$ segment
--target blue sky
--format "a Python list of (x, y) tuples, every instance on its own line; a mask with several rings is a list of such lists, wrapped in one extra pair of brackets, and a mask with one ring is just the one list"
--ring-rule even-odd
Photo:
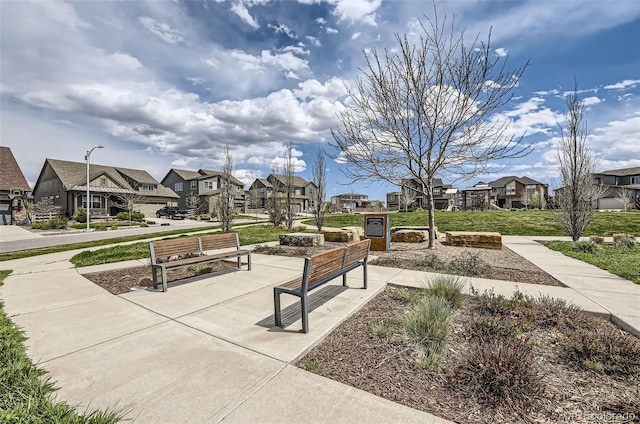
[[(308, 180), (317, 149), (323, 147), (332, 154), (330, 129), (339, 124), (337, 114), (346, 104), (345, 89), (361, 71), (365, 49), (395, 48), (394, 34), (411, 31), (418, 17), (433, 14), (431, 1), (342, 0), (258, 0), (79, 2), (2, 0), (0, 6), (0, 143), (11, 148), (28, 180), (33, 186), (46, 158), (82, 161), (86, 150), (100, 143), (108, 147), (92, 153), (92, 163), (146, 169), (159, 180), (171, 169), (221, 169), (223, 147), (228, 142), (234, 159), (235, 175), (248, 184), (284, 162), (287, 146), (293, 147), (298, 174)], [(640, 166), (640, 2), (634, 0), (570, 1), (561, 0), (505, 1), (440, 1), (441, 14), (456, 15), (456, 25), (469, 35), (492, 33), (493, 54), (505, 56), (513, 68), (530, 61), (511, 102), (501, 113), (510, 118), (514, 132), (525, 132), (534, 152), (525, 158), (502, 164), (507, 169), (466, 182), (461, 187), (507, 175), (527, 176), (552, 185), (559, 175), (555, 154), (566, 92), (572, 89), (575, 75), (584, 99), (592, 149), (600, 156), (600, 170)], [(355, 191), (383, 200), (386, 192), (396, 190), (392, 185), (351, 183), (339, 172), (343, 165), (328, 159), (329, 195)]]

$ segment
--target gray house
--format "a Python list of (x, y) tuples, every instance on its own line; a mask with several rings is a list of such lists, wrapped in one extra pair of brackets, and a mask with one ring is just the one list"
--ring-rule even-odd
[[(123, 209), (116, 205), (123, 202), (118, 196), (128, 196), (135, 197), (136, 203), (134, 209), (143, 213), (147, 217), (153, 217), (157, 209), (167, 205), (174, 205), (179, 196), (170, 189), (163, 186), (146, 171), (142, 170), (91, 164), (89, 171), (89, 178), (91, 214), (101, 216), (113, 216)], [(37, 202), (43, 198), (48, 197), (61, 212), (68, 216), (74, 216), (80, 207), (87, 207), (87, 188), (86, 163), (50, 159), (46, 159), (33, 191), (34, 202)]]
[[(268, 204), (268, 199), (270, 199), (275, 195), (281, 198), (284, 196), (287, 179), (286, 175), (276, 174), (270, 174), (266, 179), (262, 178), (257, 178), (252, 184), (249, 191), (256, 200), (256, 205), (251, 207), (258, 208), (266, 208)], [(309, 182), (298, 176), (293, 176), (291, 181), (293, 192), (293, 209), (294, 213), (298, 213), (312, 210), (315, 206), (314, 194), (317, 188), (313, 182)]]
[(202, 169), (195, 171), (176, 169), (172, 168), (165, 176), (162, 180), (162, 184), (173, 189), (174, 192), (178, 194), (179, 198), (177, 204), (180, 209), (197, 209), (199, 213), (213, 213), (221, 192), (220, 188), (222, 187), (225, 180), (229, 181), (236, 211), (243, 213), (246, 212), (246, 201), (244, 191), (244, 184), (239, 180), (231, 175), (217, 171)]
[(631, 193), (635, 209), (640, 208), (640, 166), (631, 168), (603, 171), (593, 175), (593, 183), (604, 187), (605, 191), (604, 196), (598, 200), (598, 209), (603, 210), (622, 210), (624, 207), (618, 197), (623, 188)]

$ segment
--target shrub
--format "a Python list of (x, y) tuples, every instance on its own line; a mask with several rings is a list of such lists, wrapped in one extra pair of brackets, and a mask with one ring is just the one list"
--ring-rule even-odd
[(146, 220), (146, 224), (150, 225), (154, 225), (157, 223), (154, 221), (150, 220)]
[(320, 373), (326, 367), (324, 363), (318, 359), (316, 358), (310, 358), (304, 362), (301, 366), (301, 368), (307, 371), (315, 373)]
[[(127, 222), (130, 218), (130, 216), (129, 212), (119, 212), (115, 217), (119, 220), (127, 220)], [(131, 220), (136, 221), (140, 221), (144, 218), (144, 214), (139, 212), (135, 212), (131, 213)]]
[(48, 221), (43, 221), (41, 222), (34, 222), (31, 226), (32, 229), (49, 230), (50, 228)]
[(613, 234), (613, 242), (615, 243), (619, 241), (617, 240), (624, 239), (633, 238), (635, 237), (631, 234), (625, 233), (619, 233), (617, 234)]
[(482, 340), (496, 338), (515, 338), (521, 333), (521, 329), (516, 322), (512, 320), (504, 319), (500, 316), (482, 316), (468, 323), (468, 331), (470, 332), (471, 336)]
[(600, 252), (601, 246), (595, 242), (591, 240), (580, 240), (582, 241), (577, 241), (573, 243), (572, 250), (578, 252), (594, 254)]
[(638, 243), (635, 238), (631, 235), (627, 234), (622, 234), (615, 238), (614, 241), (615, 246), (620, 249), (631, 249), (635, 248), (638, 244)]
[(496, 295), (492, 289), (481, 294), (476, 296), (477, 304), (477, 308), (480, 313), (486, 315), (504, 315), (510, 313), (515, 307), (515, 302), (514, 302), (502, 295)]
[(105, 224), (95, 224), (93, 227), (95, 231), (107, 231), (107, 225)]
[(382, 321), (370, 324), (370, 328), (374, 336), (378, 338), (388, 338), (392, 336), (395, 332), (395, 328), (392, 324), (387, 322)]
[(429, 253), (428, 253), (419, 261), (422, 266), (436, 270), (444, 268), (446, 264), (445, 263), (444, 261), (440, 259), (437, 255)]
[(48, 223), (50, 228), (53, 229), (66, 229), (68, 226), (68, 221), (66, 218), (62, 217), (56, 217), (49, 219)]
[(466, 298), (464, 292), (466, 288), (466, 280), (459, 277), (460, 276), (443, 275), (439, 275), (431, 278), (425, 290), (425, 293), (430, 296), (440, 297), (449, 303), (450, 306), (454, 308), (458, 308), (462, 306)]
[(574, 366), (590, 370), (594, 372), (623, 377), (640, 375), (640, 341), (632, 335), (611, 327), (600, 326), (595, 328), (579, 328), (567, 331), (563, 345), (566, 357)]
[(449, 333), (454, 316), (454, 312), (447, 302), (439, 297), (423, 296), (405, 314), (403, 318), (403, 327), (406, 338), (415, 345), (415, 352), (418, 359), (427, 357), (431, 366), (435, 365), (437, 361), (433, 355), (438, 355), (443, 348)]
[(485, 272), (489, 269), (489, 265), (485, 261), (480, 258), (480, 256), (469, 251), (463, 251), (460, 255), (449, 262), (449, 266), (450, 270), (460, 275), (475, 276), (479, 275)]
[(453, 372), (452, 380), (470, 390), (477, 398), (481, 404), (492, 407), (503, 407), (516, 408), (520, 411), (529, 411), (536, 400), (544, 394), (545, 390), (541, 374), (535, 365), (533, 351), (528, 343), (522, 340), (506, 338), (491, 338), (470, 343), (468, 350), (463, 352), (459, 363)]
[(393, 290), (392, 295), (393, 298), (405, 304), (412, 303), (416, 301), (421, 297), (418, 291), (414, 289), (410, 289), (403, 287), (398, 287)]
[(77, 222), (86, 222), (87, 218), (87, 213), (85, 208), (83, 207), (79, 207), (76, 214), (73, 219)]

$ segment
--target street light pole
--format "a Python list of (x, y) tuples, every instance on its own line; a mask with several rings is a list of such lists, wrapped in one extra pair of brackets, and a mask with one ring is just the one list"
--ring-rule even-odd
[(86, 230), (89, 231), (90, 227), (90, 182), (89, 178), (90, 160), (90, 156), (94, 149), (99, 148), (105, 148), (101, 145), (97, 145), (92, 148), (86, 152), (85, 158), (86, 162), (86, 192), (87, 190), (86, 199)]

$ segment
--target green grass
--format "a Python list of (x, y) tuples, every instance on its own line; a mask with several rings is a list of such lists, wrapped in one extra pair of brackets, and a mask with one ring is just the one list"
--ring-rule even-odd
[[(26, 338), (23, 331), (10, 321), (5, 313), (2, 302), (0, 302), (0, 423), (52, 423), (73, 424), (80, 423), (103, 424), (116, 423), (122, 420), (124, 412), (115, 410), (78, 412), (75, 407), (64, 402), (54, 400), (52, 396), (56, 390), (54, 384), (46, 374), (45, 370), (36, 366), (27, 355), (24, 345)], [(12, 271), (3, 269), (0, 273), (0, 286)]]
[(551, 241), (545, 245), (553, 250), (562, 252), (564, 255), (581, 260), (588, 263), (610, 272), (640, 285), (640, 246), (636, 246), (632, 248), (620, 248), (613, 245), (606, 244), (601, 246), (597, 253), (587, 253), (573, 250), (575, 243), (571, 242)]
[[(564, 232), (559, 228), (551, 211), (530, 211), (495, 212), (451, 212), (435, 211), (435, 222), (440, 232), (453, 231), (481, 231), (498, 232), (504, 235), (544, 236), (567, 236)], [(640, 212), (635, 211), (626, 213), (618, 212), (599, 212), (595, 214), (592, 222), (584, 235), (611, 236), (618, 233), (640, 234)], [(412, 212), (408, 213), (391, 213), (391, 226), (428, 226), (428, 216), (427, 212)], [(335, 214), (325, 217), (325, 227), (363, 226), (364, 220), (364, 215)], [(303, 222), (312, 226), (315, 221), (311, 219)]]
[[(129, 227), (129, 220), (123, 220), (121, 221), (98, 222), (90, 223), (90, 228), (99, 230), (104, 228), (108, 229), (112, 229), (115, 227)], [(75, 229), (86, 229), (86, 224), (79, 223), (77, 224), (70, 224), (69, 227)], [(131, 227), (138, 227), (144, 222), (131, 221)]]
[[(119, 262), (129, 260), (150, 258), (149, 245), (148, 241), (136, 243), (106, 248), (90, 251), (84, 251), (73, 256), (70, 260), (76, 267), (80, 267), (110, 263)], [(283, 229), (273, 228), (262, 226), (250, 226), (246, 227), (233, 228), (233, 232), (238, 232), (241, 246), (269, 242), (278, 240), (280, 234), (293, 231)], [(189, 236), (197, 237), (200, 234), (193, 234)]]
[(176, 235), (220, 228), (219, 224), (195, 229), (194, 228), (188, 229), (165, 231), (140, 235), (118, 237), (95, 241), (74, 243), (40, 248), (23, 250), (12, 252), (0, 253), (0, 262), (9, 260), (61, 252), (71, 250), (82, 249), (133, 241), (159, 237), (166, 237)]

